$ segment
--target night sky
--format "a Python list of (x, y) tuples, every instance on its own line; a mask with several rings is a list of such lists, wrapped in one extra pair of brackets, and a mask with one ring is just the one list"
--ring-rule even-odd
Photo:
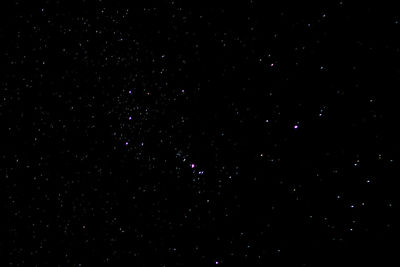
[(241, 9), (203, 8), (180, 8), (173, 2), (167, 2), (159, 8), (113, 9), (96, 7), (71, 10), (51, 7), (28, 9), (18, 7), (2, 12), (0, 28), (0, 112), (1, 132), (0, 203), (1, 207), (0, 266), (160, 266), (342, 266), (354, 262), (353, 267), (377, 258), (383, 266), (400, 266), (396, 254), (400, 253), (399, 223), (399, 157), (400, 13), (393, 9), (379, 10), (371, 6), (348, 6), (346, 1), (338, 1), (326, 7), (304, 6), (261, 7), (250, 3)]

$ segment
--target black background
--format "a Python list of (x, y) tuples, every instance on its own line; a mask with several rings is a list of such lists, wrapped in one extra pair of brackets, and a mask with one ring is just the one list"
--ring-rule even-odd
[(160, 8), (128, 9), (86, 8), (73, 11), (59, 8), (27, 9), (17, 8), (4, 13), (0, 34), (2, 44), (1, 63), (1, 187), (2, 229), (0, 239), (0, 256), (5, 266), (283, 266), (292, 266), (345, 266), (349, 257), (358, 261), (376, 259), (397, 264), (392, 258), (398, 250), (398, 153), (399, 147), (398, 114), (400, 14), (371, 7), (351, 7), (341, 1), (328, 7), (289, 6), (278, 8), (249, 5), (241, 9), (187, 9), (169, 3)]

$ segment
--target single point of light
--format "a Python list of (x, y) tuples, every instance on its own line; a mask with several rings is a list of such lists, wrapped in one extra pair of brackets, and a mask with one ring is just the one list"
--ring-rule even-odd
[(298, 129), (299, 126), (298, 125), (294, 125), (294, 129)]
[(216, 261), (215, 264), (218, 265), (219, 263), (220, 262)]
[(131, 94), (131, 90), (130, 89), (128, 93)]
[(190, 168), (194, 168), (195, 166), (196, 165), (192, 163), (190, 166), (192, 167)]
[(126, 142), (125, 145), (128, 145), (128, 142)]
[(133, 119), (131, 118), (133, 117), (129, 117), (129, 120)]

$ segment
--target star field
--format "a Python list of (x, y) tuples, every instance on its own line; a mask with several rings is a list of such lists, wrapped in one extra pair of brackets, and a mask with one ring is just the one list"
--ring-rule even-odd
[(261, 8), (251, 2), (241, 10), (217, 8), (180, 8), (173, 2), (166, 2), (162, 8), (85, 8), (78, 11), (48, 7), (29, 9), (21, 8), (19, 3), (2, 17), (0, 36), (2, 41), (0, 89), (1, 146), (1, 214), (0, 257), (2, 266), (343, 266), (353, 261), (357, 264), (377, 259), (385, 266), (397, 266), (399, 213), (398, 183), (399, 171), (398, 88), (400, 84), (400, 13), (363, 6), (354, 8), (342, 0), (325, 7), (300, 7)]

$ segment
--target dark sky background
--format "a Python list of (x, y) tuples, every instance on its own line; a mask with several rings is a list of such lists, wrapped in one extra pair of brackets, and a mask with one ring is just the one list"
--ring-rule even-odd
[(173, 2), (165, 3), (162, 8), (111, 9), (98, 7), (72, 10), (49, 8), (23, 9), (17, 4), (1, 16), (0, 97), (1, 140), (0, 195), (1, 212), (0, 257), (3, 266), (288, 266), (345, 266), (351, 259), (368, 262), (374, 258), (397, 265), (395, 256), (399, 249), (399, 155), (400, 15), (395, 9), (378, 10), (374, 7), (359, 6), (353, 8), (340, 0), (330, 6), (292, 6), (269, 8), (249, 4), (241, 9), (196, 9), (180, 8)]

